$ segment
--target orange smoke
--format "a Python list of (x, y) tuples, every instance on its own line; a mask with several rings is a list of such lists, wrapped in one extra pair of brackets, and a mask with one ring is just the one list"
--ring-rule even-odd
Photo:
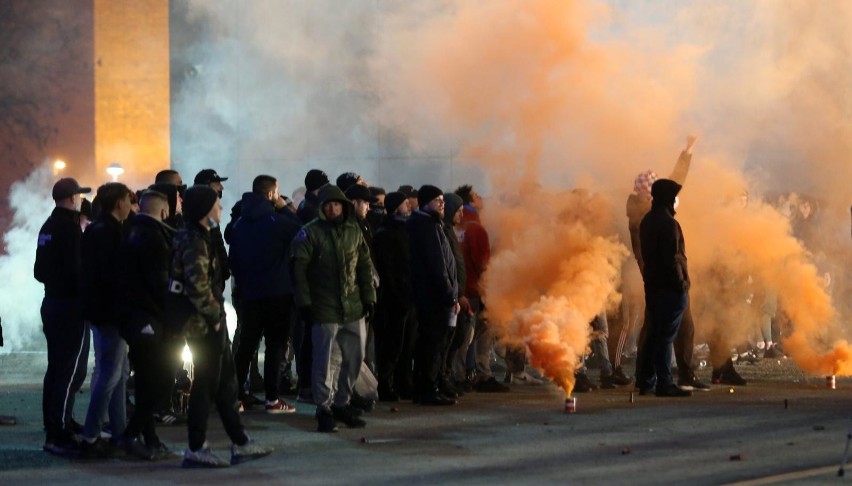
[(609, 205), (603, 197), (583, 191), (549, 193), (540, 189), (528, 188), (520, 198), (497, 201), (486, 213), (485, 224), (494, 228), (494, 252), (484, 277), (489, 318), (500, 330), (499, 334), (505, 342), (527, 345), (531, 364), (540, 369), (570, 394), (574, 384), (574, 371), (589, 342), (591, 320), (609, 304), (617, 303), (620, 297), (617, 290), (621, 264), (627, 254), (626, 248), (614, 238), (605, 236), (611, 233)]
[[(665, 176), (678, 151), (677, 142), (689, 131), (701, 135), (678, 215), (685, 232), (689, 266), (693, 276), (692, 305), (699, 337), (720, 336), (715, 349), (723, 354), (755, 335), (766, 302), (777, 297), (778, 315), (786, 315), (794, 326), (785, 348), (804, 371), (823, 374), (849, 372), (847, 295), (852, 286), (848, 265), (852, 122), (847, 86), (852, 39), (848, 34), (852, 7), (843, 2), (755, 2), (684, 2), (654, 10), (625, 3), (623, 12), (599, 2), (575, 0), (496, 0), (485, 2), (444, 2), (441, 8), (411, 7), (389, 16), (373, 67), (383, 80), (380, 119), (405, 135), (414, 153), (435, 147), (479, 164), (489, 178), (491, 198), (483, 221), (495, 238), (492, 265), (484, 285), (491, 320), (503, 329), (507, 340), (527, 344), (534, 362), (570, 391), (571, 371), (588, 340), (588, 322), (613, 294), (624, 247), (606, 237), (615, 233), (628, 242), (623, 208), (635, 174), (650, 167)], [(806, 192), (823, 199), (819, 234), (798, 241), (786, 216), (760, 200), (769, 191)], [(559, 222), (552, 213), (583, 214), (586, 209), (570, 205), (554, 188), (585, 187), (607, 197), (605, 228), (585, 221)], [(652, 23), (642, 16), (647, 11), (660, 15)], [(826, 288), (824, 274), (831, 269), (833, 283)], [(740, 202), (746, 190), (751, 196), (747, 207)], [(641, 291), (624, 293), (641, 299)]]

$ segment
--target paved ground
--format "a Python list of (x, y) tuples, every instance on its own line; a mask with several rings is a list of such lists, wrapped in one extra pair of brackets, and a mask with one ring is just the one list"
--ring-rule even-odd
[[(627, 389), (578, 394), (577, 414), (563, 413), (563, 393), (551, 386), (516, 386), (507, 394), (468, 394), (455, 407), (429, 408), (402, 402), (397, 413), (384, 404), (367, 416), (368, 428), (327, 435), (314, 432), (313, 407), (298, 403), (298, 414), (287, 416), (268, 416), (258, 411), (243, 415), (252, 437), (277, 448), (273, 456), (228, 469), (213, 471), (182, 470), (179, 460), (149, 463), (120, 459), (92, 462), (54, 457), (42, 451), (39, 377), (44, 363), (44, 354), (0, 354), (0, 413), (18, 415), (20, 425), (0, 428), (0, 484), (41, 483), (102, 484), (231, 484), (238, 483), (329, 484), (721, 484), (748, 480), (748, 484), (819, 484), (849, 481), (836, 476), (846, 440), (852, 402), (852, 380), (838, 379), (837, 390), (827, 390), (824, 377), (804, 378), (787, 359), (737, 367), (751, 383), (733, 390), (724, 385), (682, 400), (635, 396), (633, 404)], [(184, 448), (185, 430), (181, 427), (162, 427), (160, 436), (176, 451)], [(210, 443), (224, 452), (229, 445), (216, 416), (211, 416)], [(88, 399), (87, 391), (79, 396), (75, 414), (82, 419)], [(699, 377), (709, 379), (709, 371), (703, 369)]]

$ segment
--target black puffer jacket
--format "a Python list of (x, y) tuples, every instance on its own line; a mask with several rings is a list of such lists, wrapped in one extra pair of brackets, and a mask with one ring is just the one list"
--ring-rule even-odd
[(414, 211), (406, 224), (410, 239), (410, 260), (413, 296), (416, 305), (420, 307), (439, 306), (449, 308), (456, 304), (459, 290), (456, 263), (451, 244), (444, 230), (444, 225), (437, 213)]
[(293, 294), (293, 289), (289, 269), (292, 240), (301, 228), (286, 216), (275, 212), (272, 203), (262, 196), (251, 192), (243, 193), (241, 216), (231, 228), (229, 233), (230, 245), (230, 261), (236, 284), (240, 290), (240, 297), (246, 300), (255, 300), (269, 297)]
[(689, 291), (690, 283), (683, 235), (680, 225), (674, 218), (674, 201), (681, 188), (680, 184), (668, 179), (662, 179), (655, 182), (652, 191), (653, 199), (652, 208), (639, 224), (641, 252), (644, 263), (643, 277), (646, 290)]

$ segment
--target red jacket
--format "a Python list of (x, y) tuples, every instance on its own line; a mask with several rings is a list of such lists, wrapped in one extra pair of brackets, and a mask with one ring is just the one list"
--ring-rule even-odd
[(463, 218), (460, 226), (463, 232), (459, 239), (465, 263), (467, 278), (464, 294), (467, 297), (481, 297), (480, 279), (486, 268), (490, 257), (490, 245), (487, 231), (481, 223), (478, 213), (471, 206), (465, 205), (463, 209)]

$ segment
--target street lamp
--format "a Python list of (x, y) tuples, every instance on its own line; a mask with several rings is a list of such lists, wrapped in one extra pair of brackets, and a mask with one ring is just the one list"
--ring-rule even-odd
[(54, 162), (53, 167), (53, 172), (54, 176), (58, 175), (59, 173), (67, 167), (67, 165), (63, 160), (59, 159), (58, 159)]
[(116, 163), (111, 163), (106, 170), (107, 173), (112, 176), (112, 181), (117, 182), (119, 176), (125, 172), (123, 168), (120, 164)]

